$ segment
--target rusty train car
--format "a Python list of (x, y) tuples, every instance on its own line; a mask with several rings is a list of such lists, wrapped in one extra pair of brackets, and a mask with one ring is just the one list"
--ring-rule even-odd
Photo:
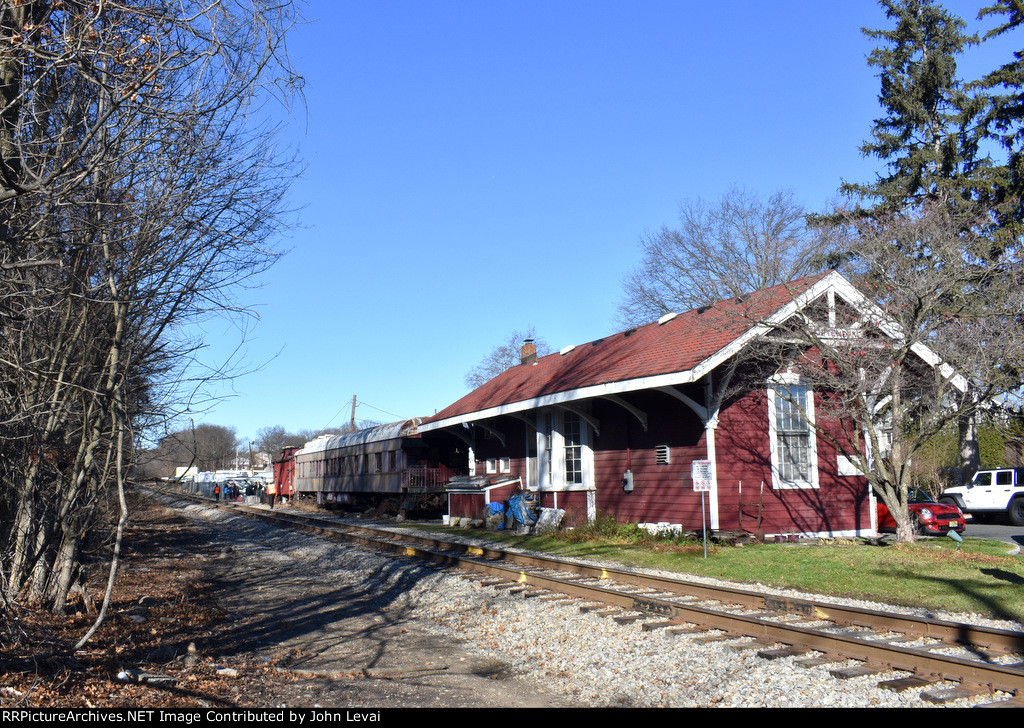
[(441, 512), (447, 507), (445, 488), (450, 479), (463, 473), (457, 464), (466, 460), (466, 450), (451, 445), (450, 439), (442, 435), (419, 433), (420, 417), (336, 435), (323, 435), (290, 452), (285, 451), (280, 462), (290, 464), (280, 468), (281, 476), (277, 491), (300, 501), (314, 502), (325, 507), (363, 509), (386, 506), (404, 512), (416, 511)]

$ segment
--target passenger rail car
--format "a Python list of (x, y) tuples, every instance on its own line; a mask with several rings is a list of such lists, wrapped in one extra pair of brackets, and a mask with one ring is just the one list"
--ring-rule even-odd
[(294, 496), (303, 499), (315, 499), (318, 504), (332, 506), (375, 507), (392, 498), (402, 511), (423, 510), (443, 510), (446, 506), (445, 485), (453, 475), (462, 473), (449, 462), (445, 462), (449, 448), (435, 446), (416, 431), (421, 419), (416, 418), (339, 435), (327, 435), (316, 438), (294, 453)]

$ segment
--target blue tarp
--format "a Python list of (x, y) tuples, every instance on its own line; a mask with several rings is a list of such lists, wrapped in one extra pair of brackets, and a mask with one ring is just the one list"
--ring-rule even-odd
[(531, 525), (535, 523), (535, 519), (530, 514), (526, 505), (526, 498), (522, 495), (514, 495), (509, 500), (509, 509), (515, 518), (517, 522), (526, 525)]

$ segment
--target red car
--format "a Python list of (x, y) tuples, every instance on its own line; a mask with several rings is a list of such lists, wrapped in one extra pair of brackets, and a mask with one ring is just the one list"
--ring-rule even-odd
[[(936, 502), (921, 489), (911, 488), (908, 492), (908, 508), (918, 535), (943, 535), (952, 530), (960, 534), (964, 531), (966, 524), (963, 512), (955, 506)], [(880, 498), (877, 503), (877, 527), (879, 532), (896, 530), (896, 522)]]

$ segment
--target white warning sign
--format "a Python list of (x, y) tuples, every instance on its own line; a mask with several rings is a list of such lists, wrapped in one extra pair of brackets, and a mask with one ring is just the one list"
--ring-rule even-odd
[(691, 464), (691, 476), (694, 492), (710, 492), (712, 484), (712, 464), (710, 460), (694, 460)]

